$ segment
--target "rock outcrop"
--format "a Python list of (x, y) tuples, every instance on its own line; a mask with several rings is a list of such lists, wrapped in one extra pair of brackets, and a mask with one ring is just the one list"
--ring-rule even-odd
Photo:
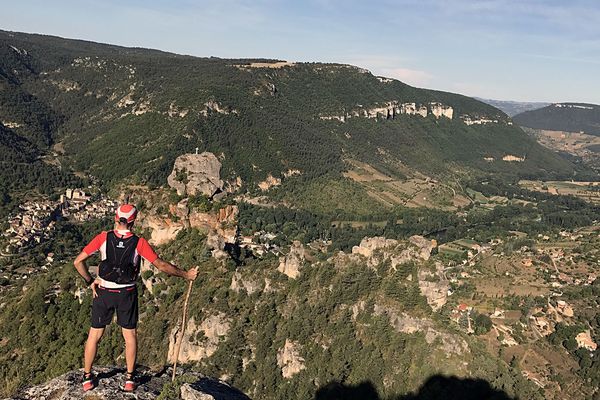
[(169, 218), (163, 218), (153, 215), (152, 215), (145, 218), (142, 225), (144, 227), (151, 228), (151, 236), (149, 240), (152, 245), (161, 245), (167, 243), (175, 238), (180, 231), (185, 228), (185, 224), (180, 221), (176, 222)]
[(167, 179), (169, 186), (176, 189), (179, 195), (204, 195), (211, 198), (218, 192), (223, 190), (223, 182), (220, 178), (221, 163), (213, 153), (208, 152), (204, 152), (200, 154), (185, 154), (178, 157), (175, 161), (172, 172)]
[(280, 263), (278, 269), (278, 271), (284, 274), (293, 279), (297, 278), (300, 274), (300, 270), (305, 260), (305, 251), (304, 247), (300, 241), (294, 241), (290, 247), (290, 252), (284, 256), (279, 259)]
[(243, 290), (245, 290), (249, 296), (250, 295), (262, 289), (260, 283), (253, 280), (248, 279), (244, 279), (240, 272), (236, 271), (232, 276), (232, 280), (230, 285), (230, 289), (238, 293)]
[(283, 378), (290, 378), (301, 371), (305, 369), (304, 359), (300, 354), (300, 345), (296, 342), (286, 339), (284, 346), (278, 350), (276, 358), (277, 358), (277, 364), (281, 369)]
[(442, 264), (436, 262), (435, 267), (435, 271), (433, 273), (425, 268), (420, 268), (418, 272), (418, 283), (420, 291), (426, 298), (428, 303), (433, 310), (434, 311), (438, 311), (447, 301), (449, 286), (449, 282), (445, 277)]
[(399, 242), (393, 239), (387, 239), (384, 237), (366, 237), (362, 239), (359, 245), (352, 248), (352, 254), (358, 254), (363, 256), (367, 258), (371, 258), (376, 250), (385, 249), (391, 249), (397, 246)]
[[(184, 363), (192, 361), (198, 361), (208, 357), (215, 353), (222, 338), (226, 337), (230, 329), (230, 321), (225, 314), (220, 313), (206, 317), (199, 325), (196, 325), (195, 319), (192, 317), (188, 320), (185, 333), (182, 342), (178, 361)], [(174, 360), (176, 342), (179, 338), (179, 326), (172, 330), (169, 339), (168, 361), (173, 362)], [(197, 333), (203, 332), (203, 338), (197, 340)]]
[(352, 247), (352, 255), (361, 255), (367, 259), (367, 265), (372, 267), (390, 259), (392, 269), (396, 269), (399, 266), (406, 263), (419, 260), (427, 261), (430, 257), (432, 251), (437, 245), (436, 240), (430, 240), (418, 235), (410, 237), (408, 243), (392, 239), (387, 239), (384, 237), (365, 237), (358, 246)]
[(262, 180), (259, 184), (258, 182), (258, 186), (262, 191), (266, 191), (268, 190), (272, 187), (281, 185), (281, 179), (275, 177), (271, 174), (269, 174), (263, 182)]
[(453, 107), (436, 102), (429, 103), (429, 107), (424, 104), (419, 104), (412, 102), (401, 103), (399, 100), (393, 100), (366, 108), (362, 106), (348, 111), (343, 114), (333, 115), (319, 115), (320, 120), (337, 120), (341, 122), (345, 122), (350, 118), (360, 117), (378, 119), (394, 119), (398, 116), (403, 115), (411, 115), (420, 116), (424, 118), (427, 117), (430, 109), (432, 115), (436, 118), (445, 117), (453, 120), (454, 112)]
[(161, 245), (167, 243), (175, 238), (180, 231), (186, 228), (196, 228), (207, 233), (208, 238), (207, 243), (208, 248), (212, 250), (223, 250), (226, 244), (235, 244), (237, 240), (237, 218), (239, 214), (239, 210), (237, 206), (233, 205), (228, 205), (220, 209), (216, 212), (202, 212), (195, 210), (190, 210), (187, 205), (189, 200), (185, 199), (175, 205), (173, 204), (168, 207), (173, 218), (154, 215), (145, 216), (141, 222), (141, 228), (150, 228), (151, 232), (150, 243), (154, 245)]
[[(123, 370), (112, 367), (96, 367), (96, 371), (99, 379), (99, 385), (94, 390), (84, 393), (81, 388), (81, 371), (72, 371), (42, 384), (21, 390), (15, 396), (4, 400), (78, 400), (82, 399), (95, 400), (146, 400), (155, 399), (160, 395), (164, 385), (170, 382), (172, 370), (168, 369), (162, 373), (154, 374), (149, 371), (140, 371), (140, 384), (135, 393), (125, 393), (120, 388), (123, 383)], [(186, 373), (186, 378), (195, 379), (195, 383), (187, 383), (181, 386), (180, 391), (182, 400), (219, 400), (223, 399), (240, 400), (249, 400), (248, 396), (224, 382), (195, 373)]]
[(458, 335), (454, 335), (437, 330), (433, 321), (429, 319), (413, 317), (405, 313), (399, 313), (389, 307), (375, 304), (373, 311), (375, 315), (383, 315), (387, 316), (391, 326), (398, 332), (410, 334), (422, 331), (425, 335), (425, 341), (432, 346), (438, 343), (444, 353), (448, 355), (453, 354), (460, 355), (470, 352), (468, 344), (463, 338)]

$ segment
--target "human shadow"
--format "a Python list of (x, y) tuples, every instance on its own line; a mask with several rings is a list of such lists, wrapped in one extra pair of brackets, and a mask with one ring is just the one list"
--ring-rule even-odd
[(486, 381), (482, 379), (464, 379), (452, 376), (434, 375), (425, 382), (416, 393), (412, 393), (404, 395), (394, 395), (384, 398), (380, 397), (376, 389), (372, 383), (368, 381), (363, 382), (356, 385), (347, 385), (337, 382), (332, 382), (322, 387), (316, 392), (314, 400), (460, 400), (516, 400), (503, 391), (495, 389)]
[(202, 378), (190, 385), (191, 387), (208, 395), (215, 400), (250, 400), (250, 398), (240, 391), (222, 382), (207, 378)]

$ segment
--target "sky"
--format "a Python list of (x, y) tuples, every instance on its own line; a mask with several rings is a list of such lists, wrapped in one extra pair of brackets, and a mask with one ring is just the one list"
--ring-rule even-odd
[(151, 48), (183, 54), (229, 58), (273, 58), (291, 61), (312, 61), (346, 63), (369, 69), (373, 74), (398, 79), (411, 85), (501, 100), (561, 102), (572, 101), (600, 104), (600, 0), (256, 0), (54, 0), (50, 1), (18, 0), (0, 0), (3, 17), (0, 29), (53, 35), (121, 45)]

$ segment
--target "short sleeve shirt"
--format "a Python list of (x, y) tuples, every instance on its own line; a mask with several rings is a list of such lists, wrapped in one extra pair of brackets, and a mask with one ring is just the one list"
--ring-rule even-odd
[[(99, 251), (101, 256), (101, 260), (106, 260), (106, 251), (107, 231), (102, 232), (92, 239), (89, 244), (84, 247), (83, 251), (89, 256)], [(158, 258), (158, 256), (146, 239), (140, 237), (136, 247), (135, 256), (137, 262), (137, 257), (141, 257), (150, 263), (154, 263)], [(114, 232), (117, 237), (126, 238), (133, 236), (133, 234), (129, 231), (119, 231), (115, 230)]]

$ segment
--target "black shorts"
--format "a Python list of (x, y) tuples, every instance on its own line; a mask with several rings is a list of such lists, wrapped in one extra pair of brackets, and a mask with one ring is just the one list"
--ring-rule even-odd
[(98, 285), (96, 291), (98, 296), (93, 298), (92, 305), (91, 326), (94, 328), (103, 328), (112, 322), (113, 315), (115, 310), (117, 314), (117, 324), (123, 328), (129, 329), (133, 329), (137, 327), (138, 317), (138, 299), (137, 286), (118, 289), (109, 289)]

